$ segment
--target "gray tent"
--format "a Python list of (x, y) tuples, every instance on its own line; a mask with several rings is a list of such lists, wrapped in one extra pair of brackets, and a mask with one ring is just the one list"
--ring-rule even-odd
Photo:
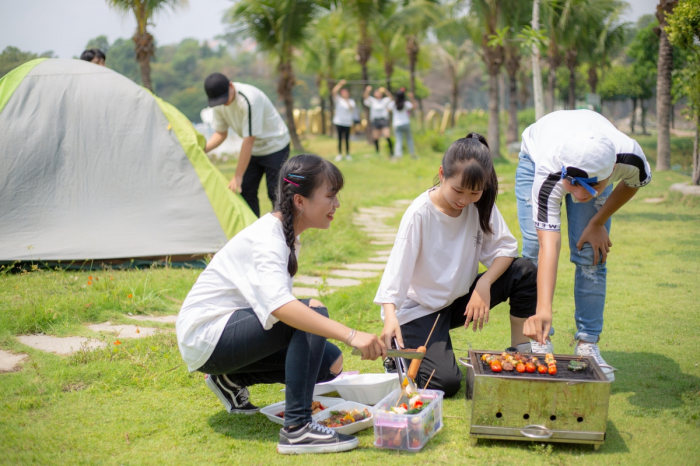
[(241, 197), (227, 189), (227, 180), (209, 161), (203, 151), (203, 138), (179, 111), (122, 75), (103, 67), (80, 60), (38, 59), (18, 67), (0, 80), (0, 262), (25, 261), (79, 261), (84, 260), (177, 257), (181, 260), (217, 251), (236, 233), (254, 221), (255, 217)]

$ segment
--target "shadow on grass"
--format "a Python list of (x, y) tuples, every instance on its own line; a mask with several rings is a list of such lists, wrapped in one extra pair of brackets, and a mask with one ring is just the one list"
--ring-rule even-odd
[(260, 414), (248, 415), (235, 415), (230, 414), (223, 409), (209, 418), (208, 423), (213, 430), (220, 434), (236, 440), (255, 440), (269, 443), (272, 449), (277, 443), (279, 430), (281, 426), (267, 422), (263, 422), (264, 416)]

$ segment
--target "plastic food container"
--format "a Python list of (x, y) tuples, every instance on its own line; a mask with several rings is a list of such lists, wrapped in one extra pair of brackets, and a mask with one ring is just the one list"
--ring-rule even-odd
[(379, 402), (373, 409), (375, 442), (373, 444), (379, 448), (419, 452), (431, 438), (443, 428), (442, 416), (442, 404), (444, 392), (437, 390), (425, 390), (421, 397), (425, 402), (429, 401), (428, 405), (420, 413), (411, 415), (387, 412), (396, 402), (401, 391), (397, 389)]
[[(285, 401), (277, 402), (260, 409), (260, 412), (266, 416), (271, 421), (284, 426), (284, 419), (276, 415), (279, 413), (285, 411)], [(322, 414), (332, 408), (345, 402), (346, 400), (338, 398), (325, 397), (319, 396), (314, 396), (312, 401), (318, 401), (328, 408), (312, 416), (312, 420), (318, 420)]]
[(340, 380), (335, 380), (331, 383), (341, 397), (347, 400), (369, 405), (374, 405), (380, 401), (391, 392), (399, 388), (399, 383), (397, 374), (361, 374), (353, 376), (349, 376)]
[[(361, 411), (365, 409), (372, 413), (372, 407), (360, 403), (349, 401), (336, 405), (329, 409), (323, 411), (317, 415), (316, 422), (321, 421), (330, 417), (333, 411), (341, 411), (339, 410), (351, 411), (355, 409)], [(346, 434), (352, 434), (373, 426), (374, 420), (373, 413), (372, 417), (341, 427), (330, 427), (339, 433)]]

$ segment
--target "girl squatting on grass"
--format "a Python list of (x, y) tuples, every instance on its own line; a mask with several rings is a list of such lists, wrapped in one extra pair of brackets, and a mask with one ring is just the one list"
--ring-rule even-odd
[(350, 450), (359, 444), (355, 437), (339, 434), (312, 421), (311, 404), (315, 383), (333, 380), (342, 370), (343, 359), (340, 349), (325, 339), (332, 338), (360, 349), (364, 358), (373, 360), (386, 354), (384, 344), (374, 335), (356, 331), (328, 318), (328, 310), (318, 300), (297, 300), (292, 294), (292, 283), (298, 267), (299, 235), (309, 228), (328, 229), (339, 204), (337, 194), (344, 182), (341, 172), (331, 163), (315, 155), (300, 155), (287, 160), (280, 172), (277, 201), (274, 212), (265, 215), (238, 234), (219, 251), (199, 277), (186, 299), (177, 319), (177, 335), (180, 352), (190, 371), (204, 372), (206, 383), (230, 413), (252, 414), (259, 410), (249, 400), (248, 387), (257, 384), (282, 383), (286, 385), (285, 423), (279, 434), (278, 452), (285, 454), (336, 452)]
[[(374, 302), (382, 306), (384, 327), (381, 337), (388, 346), (395, 335), (401, 347), (414, 348), (424, 345), (437, 316), (438, 320), (416, 379), (418, 386), (424, 386), (435, 368), (430, 388), (443, 390), (448, 397), (456, 394), (460, 389), (462, 374), (456, 363), (449, 332), (458, 327), (481, 329), (488, 322), (490, 308), (510, 299), (511, 344), (523, 353), (531, 350), (529, 339), (523, 335), (523, 326), (527, 318), (535, 314), (537, 301), (536, 268), (531, 261), (518, 257), (517, 241), (510, 232), (495, 203), (498, 189), (498, 182), (487, 143), (483, 136), (473, 133), (454, 142), (444, 155), (439, 171), (439, 184), (420, 195), (411, 205), (404, 215)], [(478, 274), (479, 261), (489, 269), (484, 273)]]

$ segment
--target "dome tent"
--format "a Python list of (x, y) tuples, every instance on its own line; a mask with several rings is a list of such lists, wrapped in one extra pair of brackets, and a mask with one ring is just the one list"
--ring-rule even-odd
[(217, 251), (235, 234), (257, 219), (241, 197), (227, 189), (228, 180), (210, 163), (203, 150), (205, 140), (179, 111), (122, 75), (106, 68), (80, 60), (38, 59), (22, 65), (0, 79), (0, 248), (0, 262), (29, 261), (74, 261), (116, 259), (159, 259), (170, 257), (172, 261), (185, 261)]

